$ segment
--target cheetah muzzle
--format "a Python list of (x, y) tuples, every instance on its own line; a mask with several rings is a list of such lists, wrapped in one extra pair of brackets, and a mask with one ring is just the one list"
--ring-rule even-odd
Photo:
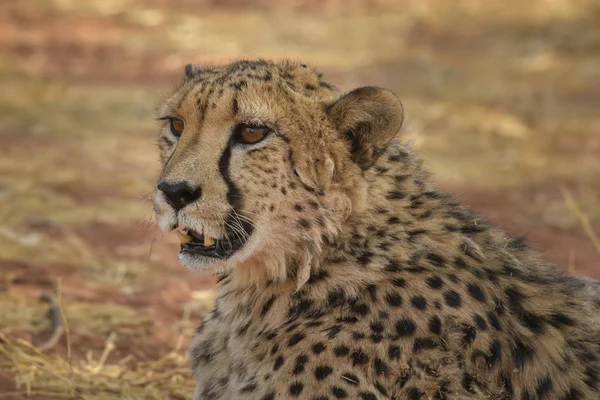
[(176, 231), (181, 240), (180, 258), (184, 266), (219, 275), (216, 304), (197, 329), (189, 354), (196, 385), (194, 400), (271, 400), (294, 399), (319, 400), (350, 399), (371, 400), (466, 399), (573, 400), (600, 399), (600, 284), (591, 280), (574, 277), (544, 260), (522, 239), (511, 237), (437, 189), (411, 149), (396, 138), (403, 123), (403, 106), (391, 91), (375, 87), (362, 87), (343, 94), (312, 68), (300, 63), (258, 60), (213, 67), (187, 66), (182, 81), (158, 109), (160, 155), (163, 169), (153, 198), (158, 224), (163, 231)]

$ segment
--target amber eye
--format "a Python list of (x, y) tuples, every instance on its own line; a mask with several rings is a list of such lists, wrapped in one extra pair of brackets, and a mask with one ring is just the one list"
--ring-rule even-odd
[(239, 138), (240, 142), (247, 144), (253, 144), (258, 142), (268, 135), (270, 129), (267, 127), (258, 127), (243, 125), (239, 127)]
[(181, 136), (182, 133), (184, 129), (184, 122), (178, 119), (171, 118), (170, 121), (170, 129), (172, 134), (177, 137)]

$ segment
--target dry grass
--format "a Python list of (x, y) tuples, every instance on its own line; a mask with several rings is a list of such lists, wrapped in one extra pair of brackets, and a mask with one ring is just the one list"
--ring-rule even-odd
[(12, 340), (0, 333), (0, 368), (14, 375), (16, 391), (1, 393), (0, 397), (41, 395), (57, 398), (71, 399), (76, 398), (95, 400), (120, 398), (125, 399), (188, 399), (193, 389), (191, 378), (184, 354), (178, 348), (158, 360), (145, 362), (130, 362), (125, 358), (115, 363), (106, 363), (106, 358), (114, 346), (112, 336), (107, 340), (105, 350), (97, 360), (91, 356), (85, 360), (79, 360), (71, 364), (65, 359), (49, 356), (33, 346), (29, 342), (21, 340)]

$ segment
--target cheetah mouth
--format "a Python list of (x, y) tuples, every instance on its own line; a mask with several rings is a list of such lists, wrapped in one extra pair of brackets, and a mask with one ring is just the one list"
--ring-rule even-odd
[(175, 230), (181, 242), (180, 249), (180, 254), (184, 254), (209, 258), (219, 260), (223, 260), (227, 259), (241, 249), (248, 239), (252, 231), (252, 226), (245, 224), (236, 228), (236, 230), (231, 229), (227, 229), (225, 235), (220, 238), (213, 238), (180, 225)]

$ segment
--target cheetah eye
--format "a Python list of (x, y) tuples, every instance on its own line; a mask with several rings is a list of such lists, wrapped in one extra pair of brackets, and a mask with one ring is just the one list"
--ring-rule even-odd
[(181, 120), (173, 118), (169, 118), (169, 124), (171, 132), (174, 136), (179, 137), (180, 137), (184, 129), (184, 122)]
[(240, 125), (237, 129), (238, 132), (237, 137), (238, 141), (244, 144), (253, 144), (257, 143), (266, 137), (269, 132), (270, 132), (270, 128), (262, 126), (256, 126)]

